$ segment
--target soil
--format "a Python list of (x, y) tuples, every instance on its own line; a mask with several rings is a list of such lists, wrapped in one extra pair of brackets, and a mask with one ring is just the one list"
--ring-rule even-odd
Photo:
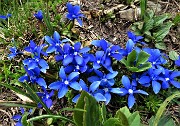
[[(107, 14), (101, 14), (98, 12), (106, 10), (110, 10), (114, 7), (119, 5), (120, 4), (125, 4), (120, 0), (80, 0), (80, 4), (82, 11), (86, 16), (87, 17), (83, 19), (83, 26), (82, 28), (78, 27), (76, 28), (80, 31), (80, 36), (82, 41), (89, 43), (91, 40), (96, 39), (104, 38), (106, 40), (114, 44), (118, 44), (122, 46), (124, 46), (127, 40), (127, 31), (131, 30), (130, 29), (130, 26), (135, 22), (139, 20), (139, 18), (130, 20), (125, 18), (121, 18), (121, 16), (118, 12), (118, 10), (115, 10), (112, 14), (107, 16)], [(172, 50), (172, 49), (178, 52), (180, 52), (180, 27), (176, 26), (178, 27), (172, 27), (169, 34), (168, 34), (164, 40), (167, 46), (168, 50)], [(160, 0), (157, 2), (161, 5), (162, 11), (156, 14), (159, 14), (168, 13), (172, 14), (173, 18), (177, 13), (180, 13), (180, 1), (178, 0)], [(13, 114), (17, 112), (18, 112), (17, 108), (4, 108), (0, 106), (0, 126), (13, 126), (12, 119), (11, 120)], [(0, 90), (0, 101), (3, 100), (21, 100), (14, 93), (6, 89), (2, 88), (2, 90)], [(173, 114), (178, 112), (180, 108), (180, 106), (171, 106), (167, 111), (167, 113), (171, 113)], [(128, 9), (132, 8), (132, 6), (128, 6), (124, 9)], [(138, 1), (135, 5), (135, 6), (139, 6), (139, 5)], [(176, 118), (180, 118), (178, 113), (178, 117)], [(112, 108), (113, 107), (111, 105), (110, 108)]]

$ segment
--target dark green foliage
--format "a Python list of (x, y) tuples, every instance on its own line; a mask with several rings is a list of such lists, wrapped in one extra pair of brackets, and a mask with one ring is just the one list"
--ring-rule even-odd
[(146, 70), (150, 68), (151, 68), (151, 63), (146, 61), (148, 60), (149, 57), (149, 54), (145, 53), (147, 52), (142, 51), (139, 53), (138, 53), (134, 50), (127, 56), (127, 60), (123, 59), (121, 61), (126, 67), (128, 69), (133, 72), (141, 72)]
[(152, 10), (148, 10), (150, 11), (147, 11), (144, 17), (144, 20), (140, 22), (135, 22), (133, 26), (132, 25), (132, 30), (134, 30), (136, 34), (143, 35), (145, 37), (145, 41), (148, 42), (153, 42), (155, 43), (155, 47), (161, 49), (166, 50), (166, 46), (163, 42), (163, 40), (167, 34), (168, 34), (170, 29), (170, 28), (175, 24), (171, 21), (166, 20), (170, 18), (170, 15), (168, 14), (164, 14), (156, 16)]

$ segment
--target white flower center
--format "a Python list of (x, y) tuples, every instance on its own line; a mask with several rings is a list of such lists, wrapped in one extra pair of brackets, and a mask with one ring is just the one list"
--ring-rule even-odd
[(64, 58), (67, 56), (65, 53)]
[(133, 94), (133, 90), (131, 89), (128, 90), (129, 94)]
[(100, 60), (97, 60), (98, 65), (100, 62)]
[(60, 46), (60, 43), (56, 43), (56, 46)]
[(165, 78), (166, 82), (167, 81), (171, 80), (169, 78)]
[(74, 55), (77, 55), (79, 53), (75, 52), (74, 51)]
[(153, 62), (153, 65), (157, 63), (155, 62)]
[(76, 69), (79, 70), (79, 66), (77, 64)]
[(104, 91), (107, 92), (108, 92), (108, 88), (104, 88)]
[(70, 83), (66, 80), (64, 83), (67, 85)]

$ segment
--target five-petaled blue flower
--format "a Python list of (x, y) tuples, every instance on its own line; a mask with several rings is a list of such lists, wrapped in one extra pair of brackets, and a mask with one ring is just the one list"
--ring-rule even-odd
[(67, 2), (67, 6), (66, 4), (68, 10), (68, 14), (65, 16), (70, 20), (75, 20), (75, 18), (81, 27), (82, 25), (83, 24), (81, 19), (80, 18), (85, 16), (81, 13), (80, 12), (80, 6), (77, 5), (73, 6), (72, 4), (68, 3)]
[(159, 81), (160, 79), (159, 78), (161, 77), (161, 73), (164, 71), (160, 68), (156, 69), (150, 68), (151, 69), (147, 69), (149, 70), (143, 74), (139, 80), (139, 83), (144, 86), (147, 87), (151, 86), (150, 85), (150, 83), (152, 83), (152, 87), (155, 94), (156, 94), (160, 91), (161, 87), (161, 85)]
[(133, 83), (137, 83), (132, 81), (132, 83), (130, 81), (128, 77), (124, 75), (122, 77), (122, 83), (124, 87), (125, 88), (120, 88), (120, 91), (124, 93), (120, 93), (121, 96), (128, 95), (126, 94), (130, 95), (128, 97), (128, 107), (131, 108), (132, 108), (135, 102), (135, 99), (134, 94), (140, 93), (141, 94), (148, 95), (148, 93), (142, 90), (136, 89), (136, 86), (133, 86), (137, 84), (133, 84)]
[(62, 79), (59, 81), (57, 81), (50, 84), (49, 87), (51, 89), (59, 90), (58, 93), (58, 98), (60, 98), (64, 97), (64, 96), (67, 92), (68, 91), (68, 87), (70, 87), (76, 90), (82, 90), (82, 88), (76, 80), (78, 75), (79, 75), (79, 72), (74, 72), (70, 73), (67, 77), (65, 71), (63, 67), (61, 67), (59, 73), (59, 77)]
[(0, 19), (6, 20), (10, 17), (12, 16), (12, 15), (8, 13), (7, 15), (0, 15)]
[(34, 14), (35, 18), (39, 20), (40, 21), (42, 21), (43, 18), (43, 14), (42, 10), (39, 10), (38, 12)]
[[(52, 99), (51, 101), (51, 97), (55, 94), (54, 93), (53, 89), (49, 94), (45, 87), (42, 87), (43, 91), (44, 92), (37, 92), (37, 94), (42, 100), (46, 105), (49, 109), (53, 104)], [(38, 107), (42, 107), (42, 106), (39, 102)]]
[(179, 83), (176, 79), (175, 81), (175, 78), (180, 76), (180, 71), (173, 71), (166, 69), (165, 70), (164, 74), (158, 79), (162, 81), (162, 88), (164, 89), (169, 88), (170, 84), (171, 84), (177, 88), (180, 88), (180, 81)]
[(53, 35), (53, 40), (51, 37), (47, 36), (45, 36), (45, 40), (51, 45), (47, 48), (46, 52), (49, 53), (55, 52), (57, 55), (58, 52), (62, 52), (61, 45), (63, 42), (67, 42), (70, 40), (66, 39), (60, 40), (60, 36), (58, 32), (56, 30)]

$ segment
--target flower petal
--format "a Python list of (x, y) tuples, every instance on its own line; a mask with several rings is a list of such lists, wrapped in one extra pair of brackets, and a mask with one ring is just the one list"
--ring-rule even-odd
[(72, 100), (72, 102), (77, 103), (78, 100), (80, 96), (80, 94), (76, 95)]
[(121, 88), (112, 88), (111, 87), (110, 92), (117, 94), (124, 93), (124, 92), (119, 89)]
[(176, 81), (170, 81), (172, 85), (176, 87), (176, 88), (180, 88), (180, 82)]
[(160, 83), (156, 81), (152, 81), (152, 85), (154, 93), (156, 94), (160, 91), (161, 87), (161, 84)]
[(78, 72), (74, 72), (70, 73), (68, 77), (68, 81), (70, 81), (76, 77), (81, 73)]
[(130, 94), (128, 97), (128, 107), (131, 108), (132, 108), (135, 102), (135, 96), (134, 98), (133, 94)]
[(54, 40), (57, 42), (61, 41), (60, 40), (60, 36), (58, 32), (56, 30), (53, 35)]
[(138, 93), (146, 95), (150, 95), (148, 93), (142, 90), (135, 90), (134, 93)]
[(61, 81), (57, 81), (52, 83), (48, 86), (50, 89), (54, 89), (57, 90), (61, 88), (63, 84)]
[(122, 81), (121, 79), (122, 83), (126, 89), (129, 89), (131, 85), (130, 86), (130, 81), (128, 77), (124, 75), (122, 77)]
[(112, 72), (114, 73), (110, 73), (106, 75), (107, 80), (108, 79), (113, 79), (116, 75), (117, 77), (118, 72), (116, 71)]
[(79, 90), (78, 91), (82, 90), (82, 88), (78, 82), (72, 82), (68, 85), (75, 90)]
[(78, 65), (82, 65), (83, 63), (83, 58), (81, 56), (77, 55), (75, 57), (76, 62)]
[(45, 39), (49, 44), (54, 45), (55, 45), (55, 44), (54, 40), (50, 37), (49, 36), (45, 36)]
[(93, 92), (99, 87), (101, 81), (97, 81), (93, 82), (90, 86), (90, 89), (89, 90)]
[(95, 99), (99, 102), (100, 101), (106, 101), (106, 98), (100, 93), (96, 93), (93, 95)]
[(58, 98), (60, 98), (65, 97), (63, 96), (67, 93), (68, 89), (67, 85), (61, 85), (63, 86), (59, 89), (58, 94)]
[(60, 69), (59, 73), (59, 77), (62, 79), (66, 79), (66, 76), (65, 71), (63, 65)]
[(68, 55), (64, 58), (63, 63), (63, 65), (66, 66), (73, 61), (73, 56), (72, 55)]
[(46, 89), (47, 87), (45, 80), (42, 78), (38, 78), (36, 82), (37, 83), (41, 86), (45, 87)]
[(45, 103), (48, 108), (50, 108), (51, 107), (53, 103), (51, 99), (47, 99)]
[(105, 103), (106, 105), (110, 102), (111, 98), (111, 94), (107, 92), (108, 93), (104, 93), (106, 94), (104, 95), (106, 99)]
[(138, 82), (141, 84), (151, 83), (149, 82), (151, 81), (149, 76), (142, 76), (139, 80)]

